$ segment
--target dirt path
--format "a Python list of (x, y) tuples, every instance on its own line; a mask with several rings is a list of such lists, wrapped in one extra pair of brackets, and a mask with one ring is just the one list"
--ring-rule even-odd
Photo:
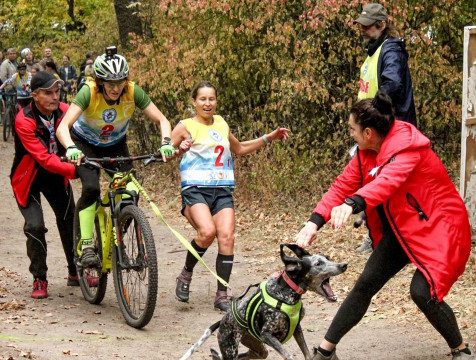
[[(13, 153), (13, 144), (0, 142), (0, 175), (3, 185), (0, 189), (3, 204), (0, 208), (0, 359), (66, 359), (73, 358), (96, 359), (178, 359), (210, 324), (220, 319), (221, 314), (213, 310), (212, 304), (216, 285), (212, 277), (198, 264), (192, 285), (191, 300), (187, 305), (174, 299), (175, 277), (182, 267), (185, 254), (183, 247), (159, 221), (150, 213), (149, 219), (153, 229), (159, 260), (159, 294), (154, 317), (145, 329), (137, 330), (126, 325), (119, 310), (115, 296), (111, 274), (106, 297), (100, 306), (89, 305), (82, 297), (80, 289), (66, 286), (67, 269), (52, 211), (43, 198), (46, 217), (49, 273), (49, 298), (45, 300), (34, 300), (29, 297), (31, 290), (31, 276), (28, 270), (29, 261), (26, 254), (25, 239), (22, 229), (23, 220), (14, 200), (8, 179)], [(341, 342), (338, 353), (341, 359), (447, 359), (448, 348), (437, 333), (429, 327), (421, 314), (411, 318), (404, 324), (396, 324), (390, 316), (379, 315), (371, 307), (364, 321), (352, 330)], [(232, 283), (236, 293), (240, 293), (248, 284), (260, 281), (281, 267), (277, 259), (277, 248), (275, 254), (259, 249), (251, 250), (247, 244), (253, 241), (237, 237), (236, 262), (233, 270)], [(339, 304), (330, 304), (316, 298), (311, 294), (305, 294), (306, 316), (302, 323), (309, 347), (319, 344)], [(173, 226), (189, 239), (193, 233), (187, 224), (175, 213), (164, 211)], [(216, 336), (212, 336), (194, 355), (193, 359), (207, 359), (210, 346), (217, 346)], [(341, 300), (351, 284), (334, 281), (334, 287)], [(205, 261), (213, 267), (217, 247), (212, 247), (205, 257)], [(297, 360), (303, 357), (292, 339), (286, 345), (293, 353)], [(465, 334), (466, 341), (476, 345), (476, 334)], [(280, 359), (276, 352), (271, 351), (268, 359)], [(168, 206), (158, 203), (159, 209), (164, 210)]]

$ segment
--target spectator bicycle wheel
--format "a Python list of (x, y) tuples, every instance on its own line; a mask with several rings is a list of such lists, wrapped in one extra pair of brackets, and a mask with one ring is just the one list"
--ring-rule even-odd
[(3, 125), (3, 140), (7, 142), (12, 132), (12, 128), (15, 115), (14, 111), (11, 107), (7, 107), (7, 108)]

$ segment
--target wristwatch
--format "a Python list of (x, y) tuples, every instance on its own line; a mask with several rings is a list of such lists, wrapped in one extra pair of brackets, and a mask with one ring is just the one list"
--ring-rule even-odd
[(171, 138), (169, 137), (164, 137), (162, 140), (162, 145), (167, 145), (171, 144)]
[(344, 200), (344, 204), (345, 204), (351, 207), (353, 211), (353, 213), (356, 213), (357, 207), (357, 203), (351, 198), (347, 198)]

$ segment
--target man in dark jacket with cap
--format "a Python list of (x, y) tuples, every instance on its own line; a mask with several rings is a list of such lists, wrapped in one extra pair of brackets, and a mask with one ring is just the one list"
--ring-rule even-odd
[(59, 232), (68, 265), (68, 285), (79, 285), (76, 269), (73, 259), (73, 235), (74, 203), (73, 194), (68, 179), (75, 178), (75, 166), (61, 161), (59, 156), (64, 154), (65, 150), (55, 136), (56, 129), (69, 105), (59, 102), (60, 90), (59, 85), (64, 82), (47, 71), (41, 71), (34, 76), (31, 82), (31, 86), (33, 101), (19, 112), (15, 120), (15, 154), (11, 174), (11, 185), (21, 213), (25, 219), (24, 232), (27, 238), (27, 253), (30, 259), (30, 265), (29, 269), (34, 278), (32, 297), (40, 299), (47, 297), (47, 246), (45, 238), (46, 229), (42, 210), (40, 193), (42, 193), (54, 211)]
[[(353, 22), (360, 25), (360, 31), (365, 43), (365, 51), (369, 54), (361, 68), (359, 86), (358, 99), (373, 98), (378, 90), (385, 91), (392, 99), (396, 119), (408, 122), (416, 126), (417, 125), (412, 83), (408, 63), (408, 54), (405, 48), (405, 43), (397, 31), (388, 21), (388, 16), (384, 7), (376, 3), (372, 3), (365, 6), (360, 16)], [(367, 236), (363, 243), (355, 250), (359, 253), (364, 253), (372, 251), (372, 240)], [(362, 212), (361, 217), (353, 226), (359, 226), (366, 217)]]

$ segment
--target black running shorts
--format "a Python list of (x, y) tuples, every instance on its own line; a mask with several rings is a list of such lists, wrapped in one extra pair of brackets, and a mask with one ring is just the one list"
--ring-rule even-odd
[(182, 190), (182, 215), (184, 215), (185, 206), (193, 206), (194, 204), (201, 203), (208, 205), (212, 216), (216, 214), (221, 210), (225, 208), (230, 208), (234, 209), (234, 203), (231, 189), (226, 187), (200, 187), (194, 186)]

